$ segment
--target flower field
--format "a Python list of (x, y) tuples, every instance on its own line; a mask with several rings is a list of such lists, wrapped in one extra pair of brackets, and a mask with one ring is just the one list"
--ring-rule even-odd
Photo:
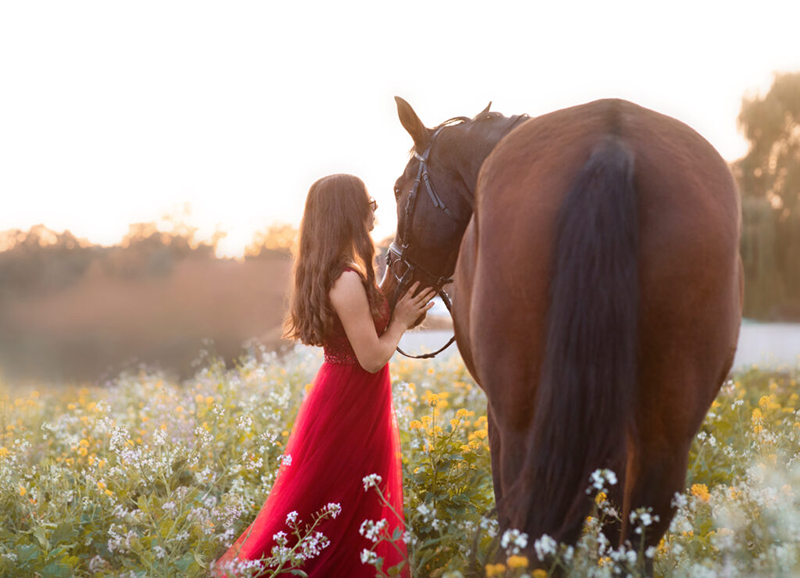
[[(253, 351), (231, 370), (212, 358), (201, 358), (195, 377), (179, 384), (148, 370), (122, 374), (103, 388), (23, 389), (0, 385), (0, 574), (6, 576), (208, 576), (211, 564), (257, 514), (274, 480), (297, 409), (322, 359), (318, 351), (299, 348), (284, 358)], [(599, 529), (604, 519), (619, 515), (604, 493), (615, 479), (612, 472), (597, 472), (586, 484), (595, 493), (595, 506), (579, 543), (568, 548), (544, 537), (534, 542), (535, 560), (524, 557), (529, 537), (512, 530), (500, 536), (494, 516), (484, 397), (457, 358), (447, 361), (399, 361), (392, 363), (395, 403), (402, 438), (407, 534), (384, 536), (381, 521), (366, 521), (361, 532), (373, 541), (405, 539), (408, 543), (410, 565), (416, 576), (464, 576), (543, 577), (558, 570), (577, 576), (640, 575), (650, 560), (658, 576), (787, 576), (800, 574), (800, 402), (799, 370), (760, 371), (756, 368), (733, 376), (720, 392), (693, 447), (685, 492), (674, 499), (678, 509), (669, 533), (657, 548), (645, 549), (639, 542), (617, 550), (607, 543)], [(301, 575), (302, 559), (332, 545), (312, 527), (315, 520), (290, 520), (270, 566), (244, 568), (244, 575)], [(653, 517), (645, 509), (634, 514), (639, 536), (645, 535)], [(383, 576), (394, 574), (367, 550), (361, 558)], [(323, 506), (316, 520), (338, 515), (335, 503)], [(364, 478), (365, 491), (378, 491), (373, 480)]]

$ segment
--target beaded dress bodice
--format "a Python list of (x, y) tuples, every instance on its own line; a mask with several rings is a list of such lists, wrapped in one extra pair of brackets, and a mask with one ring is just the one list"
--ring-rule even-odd
[[(335, 319), (331, 334), (323, 344), (324, 358), (325, 363), (344, 364), (349, 365), (358, 363), (356, 355), (347, 337), (338, 315)], [(379, 315), (373, 318), (377, 334), (381, 336), (388, 326), (390, 317), (390, 313), (388, 301), (384, 299)]]

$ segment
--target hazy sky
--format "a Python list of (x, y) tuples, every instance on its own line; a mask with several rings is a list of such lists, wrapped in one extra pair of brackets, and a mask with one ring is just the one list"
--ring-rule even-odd
[(151, 221), (191, 203), (190, 221), (208, 236), (217, 227), (230, 233), (221, 246), (223, 253), (238, 254), (256, 231), (274, 221), (299, 222), (307, 188), (316, 178), (336, 171), (360, 175), (380, 205), (376, 238), (392, 233), (395, 221), (391, 186), (405, 164), (411, 141), (397, 120), (393, 95), (406, 97), (429, 126), (455, 115), (474, 115), (492, 99), (494, 111), (536, 115), (602, 97), (623, 97), (674, 116), (695, 128), (732, 161), (747, 151), (735, 124), (743, 93), (767, 90), (774, 71), (800, 71), (799, 1), (533, 2), (404, 1), (234, 2), (0, 1), (0, 230), (42, 224), (102, 243), (117, 243), (131, 222)]

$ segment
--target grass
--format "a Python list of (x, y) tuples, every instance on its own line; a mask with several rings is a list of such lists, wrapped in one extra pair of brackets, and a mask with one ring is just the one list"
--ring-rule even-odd
[[(108, 387), (20, 390), (4, 384), (0, 392), (0, 512), (5, 523), (0, 530), (0, 576), (207, 576), (211, 564), (257, 514), (274, 480), (296, 411), (322, 359), (319, 352), (300, 348), (283, 359), (255, 351), (229, 370), (209, 356), (201, 359), (195, 376), (180, 384), (147, 370), (120, 375)], [(576, 576), (640, 574), (651, 557), (657, 576), (786, 576), (800, 573), (800, 474), (796, 459), (800, 450), (799, 369), (763, 370), (754, 367), (725, 383), (693, 445), (685, 493), (676, 497), (678, 510), (668, 533), (657, 548), (645, 549), (640, 541), (618, 550), (608, 546), (599, 530), (603, 520), (616, 515), (616, 509), (603, 497), (610, 478), (598, 477), (596, 504), (580, 542), (570, 547), (539, 538), (535, 543), (535, 560), (523, 556), (529, 538), (511, 531), (500, 537), (494, 516), (484, 397), (457, 358), (446, 361), (399, 361), (391, 365), (396, 409), (403, 448), (406, 536), (386, 536), (373, 526), (366, 529), (377, 540), (407, 539), (410, 564), (417, 575), (451, 578), (473, 575), (541, 578), (558, 569)], [(279, 552), (281, 573), (302, 567), (302, 548), (320, 548), (325, 539), (305, 531), (307, 520), (296, 523), (294, 538)], [(640, 511), (636, 523), (646, 535), (649, 512)], [(244, 574), (275, 575), (274, 569), (251, 567)], [(499, 564), (494, 556), (498, 548), (504, 551)]]

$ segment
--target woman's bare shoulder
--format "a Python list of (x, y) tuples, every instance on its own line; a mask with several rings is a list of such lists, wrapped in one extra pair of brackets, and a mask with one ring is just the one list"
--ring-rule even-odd
[(353, 270), (344, 270), (334, 282), (330, 290), (329, 295), (332, 303), (336, 306), (340, 304), (344, 305), (360, 301), (367, 296), (364, 288), (360, 274)]

